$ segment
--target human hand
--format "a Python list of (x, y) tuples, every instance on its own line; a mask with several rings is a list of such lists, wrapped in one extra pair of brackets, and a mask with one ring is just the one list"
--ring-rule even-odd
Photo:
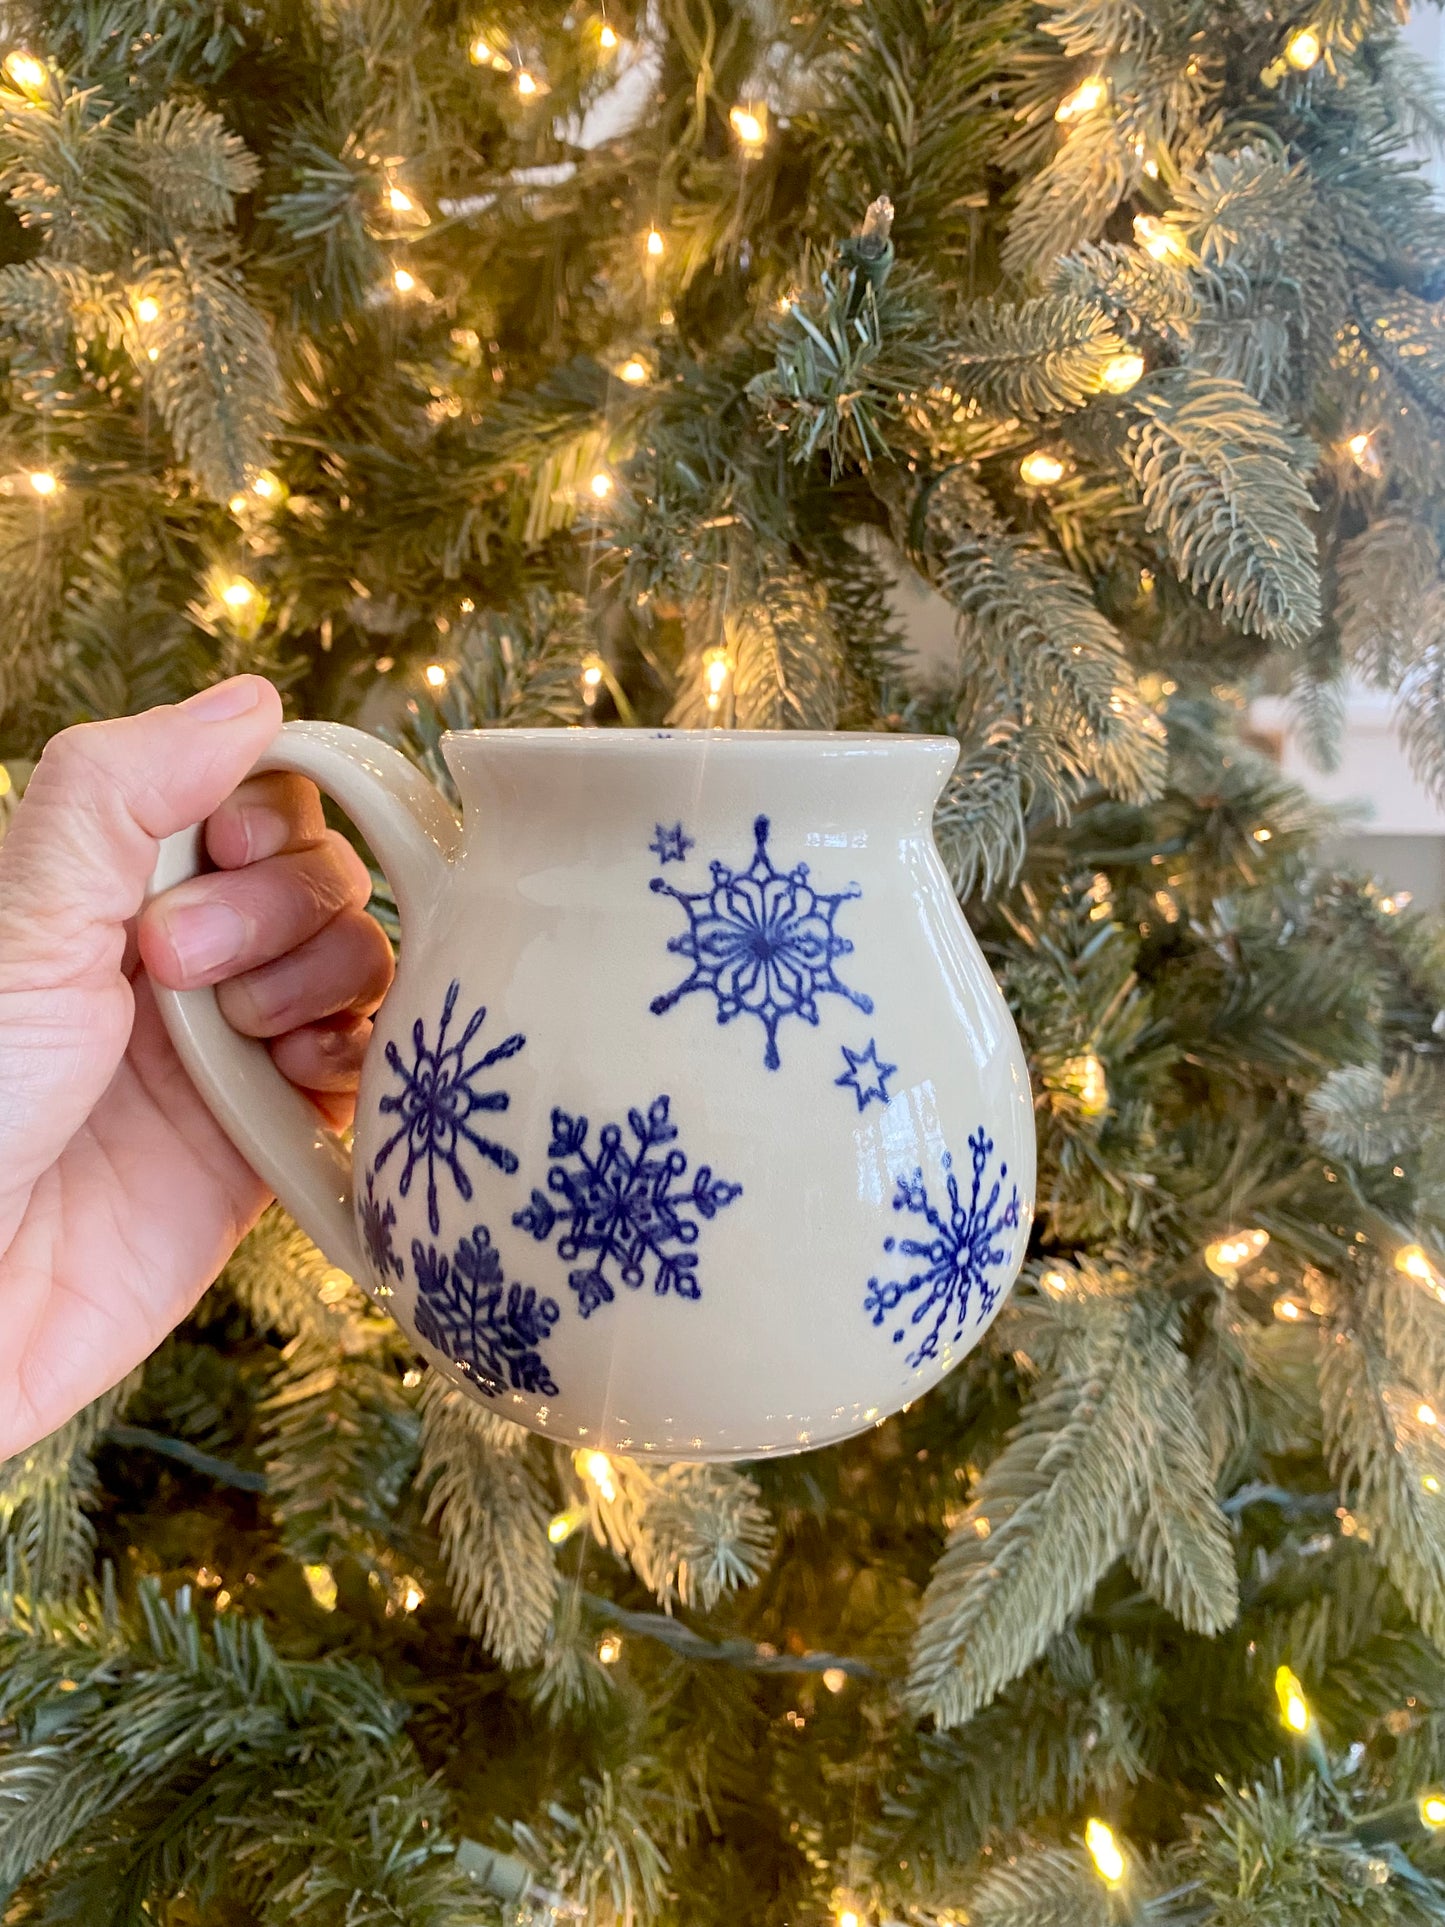
[[(333, 1128), (349, 1121), (373, 1012), (389, 986), (393, 960), (383, 932), (365, 912), (370, 878), (344, 838), (325, 829), (318, 791), (302, 778), (278, 774), (243, 780), (281, 724), (280, 698), (265, 680), (239, 676), (174, 707), (64, 731), (47, 746), (0, 851), (0, 1462), (45, 1435), (131, 1370), (190, 1309), (265, 1205), (269, 1193), (221, 1131), (190, 1082), (160, 1021), (150, 983), (178, 989), (215, 984), (223, 1013), (239, 1032), (266, 1039), (279, 1070), (308, 1094)], [(185, 882), (141, 909), (161, 838), (204, 819), (214, 872)]]

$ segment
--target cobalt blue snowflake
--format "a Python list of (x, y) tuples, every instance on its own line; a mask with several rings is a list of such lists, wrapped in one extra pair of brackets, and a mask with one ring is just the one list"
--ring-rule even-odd
[(651, 1011), (661, 1015), (693, 991), (711, 994), (717, 999), (717, 1021), (723, 1025), (744, 1012), (759, 1018), (766, 1031), (765, 1065), (774, 1071), (781, 1066), (776, 1034), (783, 1019), (794, 1015), (817, 1027), (817, 998), (824, 993), (842, 996), (867, 1015), (874, 1010), (871, 998), (844, 985), (836, 975), (835, 963), (854, 948), (834, 927), (841, 905), (862, 894), (857, 883), (835, 894), (822, 893), (811, 884), (806, 862), (786, 871), (777, 869), (768, 854), (769, 818), (761, 814), (754, 822), (755, 853), (749, 866), (735, 871), (714, 859), (711, 888), (697, 893), (681, 891), (657, 876), (651, 880), (652, 891), (673, 897), (688, 917), (688, 930), (669, 940), (668, 949), (691, 960), (692, 973), (673, 990), (652, 1000)]
[(560, 1204), (534, 1188), (529, 1206), (512, 1220), (542, 1243), (561, 1225), (558, 1253), (566, 1261), (587, 1260), (568, 1275), (583, 1318), (614, 1298), (616, 1281), (638, 1290), (651, 1274), (653, 1292), (697, 1299), (702, 1291), (696, 1274), (698, 1218), (708, 1221), (740, 1195), (742, 1186), (715, 1178), (707, 1164), (698, 1167), (689, 1186), (684, 1181), (688, 1159), (680, 1149), (662, 1150), (679, 1136), (669, 1116), (670, 1098), (659, 1095), (646, 1114), (630, 1109), (627, 1124), (635, 1144), (626, 1142), (623, 1128), (614, 1122), (602, 1126), (594, 1152), (587, 1149), (589, 1120), (553, 1109), (548, 1186)]
[(427, 1046), (423, 1021), (418, 1017), (412, 1029), (413, 1062), (407, 1065), (393, 1040), (386, 1045), (386, 1061), (403, 1085), (401, 1091), (381, 1097), (379, 1111), (399, 1117), (399, 1127), (376, 1154), (373, 1168), (379, 1170), (397, 1146), (405, 1143), (405, 1165), (398, 1184), (400, 1196), (407, 1197), (417, 1165), (426, 1163), (428, 1219), (433, 1236), (441, 1232), (436, 1182), (438, 1164), (447, 1169), (463, 1201), (472, 1199), (472, 1183), (461, 1159), (466, 1145), (508, 1174), (518, 1169), (516, 1153), (473, 1130), (470, 1120), (481, 1113), (505, 1111), (510, 1103), (505, 1090), (478, 1091), (473, 1082), (485, 1071), (522, 1050), (526, 1039), (518, 1033), (468, 1063), (467, 1052), (486, 1017), (485, 1006), (474, 1010), (457, 1040), (448, 1045), (447, 1034), (459, 995), (459, 981), (454, 978), (447, 991), (435, 1046)]
[[(883, 1249), (923, 1263), (904, 1280), (880, 1283), (877, 1277), (870, 1279), (864, 1306), (877, 1326), (914, 1294), (920, 1294), (908, 1321), (914, 1328), (933, 1322), (906, 1362), (913, 1368), (937, 1356), (947, 1324), (954, 1322), (949, 1343), (960, 1339), (970, 1316), (972, 1296), (976, 1288), (980, 1315), (989, 1313), (999, 1298), (1000, 1288), (990, 1275), (1009, 1262), (1011, 1241), (1001, 1235), (1020, 1226), (1021, 1204), (1016, 1184), (1006, 1204), (999, 1208), (1009, 1167), (1003, 1162), (987, 1194), (983, 1197), (984, 1175), (995, 1146), (981, 1126), (968, 1140), (973, 1165), (971, 1193), (964, 1202), (949, 1153), (941, 1161), (947, 1177), (948, 1207), (946, 1215), (930, 1203), (920, 1168), (909, 1179), (899, 1178), (893, 1209), (921, 1216), (935, 1235), (931, 1238), (886, 1238)], [(907, 1327), (901, 1326), (892, 1333), (895, 1344), (904, 1341)]]
[(687, 850), (694, 847), (695, 840), (685, 834), (682, 824), (678, 822), (670, 828), (659, 823), (655, 826), (656, 832), (654, 839), (648, 847), (657, 855), (660, 863), (664, 865), (672, 860), (685, 861)]
[(368, 1170), (366, 1177), (365, 1194), (358, 1204), (358, 1214), (364, 1243), (378, 1278), (385, 1279), (388, 1273), (393, 1273), (399, 1280), (404, 1274), (403, 1260), (394, 1248), (393, 1232), (397, 1219), (395, 1204), (390, 1198), (380, 1198), (375, 1194), (375, 1170)]
[(887, 1078), (896, 1073), (897, 1066), (879, 1062), (876, 1041), (871, 1037), (865, 1050), (856, 1053), (845, 1046), (841, 1046), (845, 1064), (845, 1072), (834, 1080), (837, 1085), (851, 1089), (856, 1097), (858, 1111), (864, 1111), (871, 1100), (878, 1099), (886, 1106), (890, 1100), (886, 1085)]
[(414, 1317), (417, 1334), (458, 1365), (485, 1394), (493, 1398), (508, 1389), (555, 1397), (558, 1389), (539, 1350), (560, 1316), (556, 1301), (518, 1283), (506, 1283), (500, 1259), (485, 1225), (479, 1224), (459, 1242), (450, 1258), (415, 1239), (411, 1250), (419, 1288)]

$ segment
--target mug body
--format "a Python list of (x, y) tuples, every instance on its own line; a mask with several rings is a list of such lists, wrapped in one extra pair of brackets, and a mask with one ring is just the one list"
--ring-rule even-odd
[(979, 1339), (1017, 1273), (1028, 1239), (1035, 1175), (1032, 1106), (1022, 1050), (1004, 1002), (958, 907), (932, 839), (932, 805), (958, 751), (952, 741), (902, 736), (619, 731), (466, 732), (444, 742), (465, 808), (463, 849), (431, 918), (405, 928), (397, 979), (378, 1017), (362, 1080), (355, 1132), (356, 1206), (377, 1292), (434, 1365), (505, 1415), (564, 1442), (668, 1459), (754, 1457), (817, 1446), (866, 1428), (929, 1388)]

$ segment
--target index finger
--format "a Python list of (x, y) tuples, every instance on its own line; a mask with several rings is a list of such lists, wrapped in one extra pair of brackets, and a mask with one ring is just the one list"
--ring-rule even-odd
[(273, 772), (247, 778), (208, 818), (206, 826), (206, 850), (212, 862), (222, 869), (233, 869), (277, 855), (315, 848), (326, 836), (326, 824), (317, 785), (297, 774)]

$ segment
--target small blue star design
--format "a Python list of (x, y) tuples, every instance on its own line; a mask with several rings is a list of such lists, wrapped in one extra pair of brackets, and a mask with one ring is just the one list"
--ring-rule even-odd
[(665, 864), (672, 860), (685, 861), (687, 850), (694, 846), (694, 840), (686, 835), (682, 825), (679, 821), (671, 828), (657, 823), (655, 838), (648, 847), (656, 854), (661, 864)]
[(886, 1105), (890, 1100), (885, 1079), (896, 1073), (897, 1065), (879, 1062), (877, 1055), (876, 1040), (870, 1038), (865, 1050), (856, 1053), (845, 1046), (841, 1046), (847, 1067), (844, 1074), (835, 1079), (835, 1084), (854, 1091), (859, 1112), (865, 1110), (869, 1102), (876, 1098)]

